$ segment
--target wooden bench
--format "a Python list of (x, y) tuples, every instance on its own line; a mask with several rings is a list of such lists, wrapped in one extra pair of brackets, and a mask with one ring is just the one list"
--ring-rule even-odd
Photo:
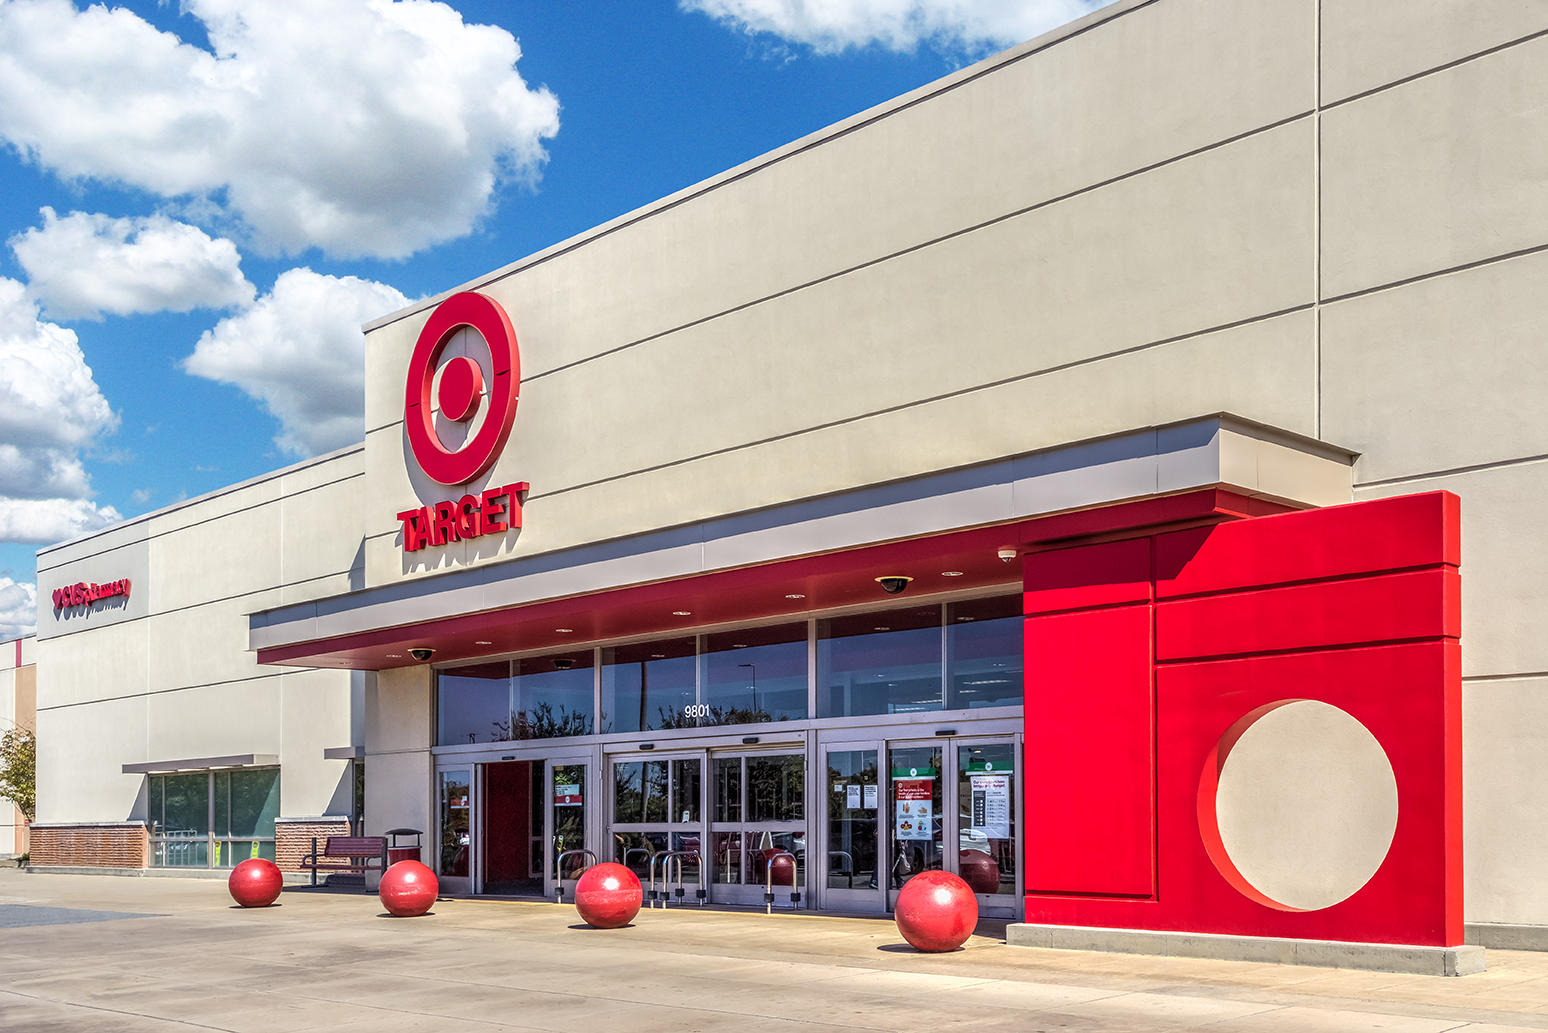
[(387, 838), (380, 836), (361, 836), (333, 837), (326, 837), (324, 849), (319, 852), (317, 837), (311, 839), (312, 851), (302, 859), (298, 868), (311, 871), (311, 885), (317, 886), (317, 871), (336, 871), (365, 873), (374, 867), (379, 871), (385, 871), (387, 864)]

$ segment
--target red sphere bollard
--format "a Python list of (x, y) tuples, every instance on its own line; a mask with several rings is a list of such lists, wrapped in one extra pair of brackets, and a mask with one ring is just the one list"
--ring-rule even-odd
[(910, 879), (899, 892), (895, 906), (895, 920), (902, 935), (915, 948), (924, 952), (943, 952), (955, 950), (963, 944), (974, 931), (978, 918), (978, 902), (972, 888), (958, 876), (944, 871), (926, 871)]
[(771, 886), (795, 887), (796, 867), (793, 858), (777, 850), (769, 849), (761, 852), (765, 868), (759, 874), (766, 880), (772, 875)]
[(1001, 878), (999, 866), (989, 854), (976, 850), (964, 849), (959, 851), (959, 872), (966, 883), (978, 894), (991, 894), (999, 889)]
[(273, 903), (280, 895), (283, 881), (281, 872), (274, 862), (260, 858), (251, 858), (236, 865), (228, 879), (228, 891), (239, 906), (246, 908), (265, 907)]
[(574, 896), (576, 908), (583, 921), (596, 928), (617, 928), (629, 924), (641, 908), (643, 897), (640, 881), (633, 871), (621, 864), (613, 862), (604, 862), (588, 868), (581, 876), (577, 883)]
[(404, 860), (390, 866), (382, 876), (379, 886), (379, 897), (386, 910), (392, 915), (400, 917), (411, 917), (425, 914), (433, 906), (438, 894), (438, 880), (433, 871), (418, 861)]

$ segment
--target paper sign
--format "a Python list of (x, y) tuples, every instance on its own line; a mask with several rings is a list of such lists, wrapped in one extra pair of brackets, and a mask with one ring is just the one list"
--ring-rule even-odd
[(582, 806), (582, 790), (579, 784), (555, 783), (554, 784), (554, 806)]
[(853, 810), (861, 808), (861, 786), (858, 784), (848, 784), (846, 787), (846, 804), (847, 808)]
[(863, 809), (873, 810), (877, 808), (878, 804), (878, 788), (875, 783), (863, 785)]
[(899, 840), (934, 840), (933, 819), (933, 779), (900, 779), (894, 781), (895, 817), (895, 838)]
[(971, 823), (973, 828), (982, 832), (989, 839), (1010, 839), (1010, 775), (972, 774), (970, 778), (971, 798)]

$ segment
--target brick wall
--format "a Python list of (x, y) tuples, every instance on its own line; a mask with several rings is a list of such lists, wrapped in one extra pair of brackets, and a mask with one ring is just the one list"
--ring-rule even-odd
[(30, 831), (30, 864), (37, 866), (74, 866), (136, 868), (148, 868), (149, 856), (148, 832), (144, 824), (110, 824), (106, 825), (33, 825)]
[[(302, 858), (312, 851), (312, 838), (317, 838), (318, 848), (322, 849), (328, 836), (350, 836), (350, 824), (347, 818), (320, 817), (315, 819), (281, 820), (276, 822), (276, 863), (283, 871), (299, 871)], [(347, 860), (339, 857), (340, 862)]]

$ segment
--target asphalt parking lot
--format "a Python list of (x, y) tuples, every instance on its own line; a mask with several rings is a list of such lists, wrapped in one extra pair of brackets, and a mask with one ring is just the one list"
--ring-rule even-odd
[(717, 1030), (741, 1033), (867, 1030), (1320, 1031), (1505, 1033), (1548, 1029), (1548, 953), (1489, 951), (1487, 973), (1451, 979), (1272, 965), (1027, 949), (1004, 946), (999, 926), (986, 923), (964, 949), (948, 955), (917, 955), (887, 920), (684, 910), (643, 912), (630, 928), (600, 932), (580, 925), (572, 907), (533, 902), (441, 900), (428, 917), (386, 918), (374, 895), (287, 888), (277, 907), (249, 911), (233, 908), (222, 881), (34, 874), (0, 868), (0, 1030), (138, 1032), (194, 1029), (283, 1033), (293, 1031), (527, 1030), (610, 1033)]

